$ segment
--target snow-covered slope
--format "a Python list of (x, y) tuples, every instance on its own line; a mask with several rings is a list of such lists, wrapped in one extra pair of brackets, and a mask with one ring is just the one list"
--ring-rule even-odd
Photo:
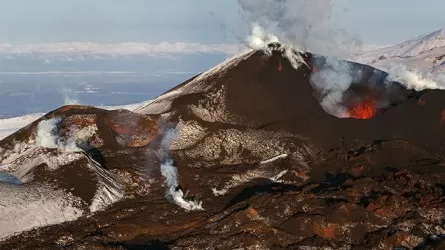
[(15, 132), (21, 128), (26, 126), (39, 118), (43, 115), (45, 114), (42, 113), (34, 113), (36, 114), (31, 114), (19, 117), (16, 117), (4, 119), (0, 119), (0, 139), (2, 139), (7, 136)]
[(379, 60), (373, 60), (368, 63), (373, 66), (384, 70), (388, 70), (392, 65), (397, 64), (401, 64), (405, 65), (409, 69), (411, 69), (423, 72), (430, 72), (445, 71), (445, 47), (441, 47), (439, 48), (435, 48), (427, 52), (421, 54), (417, 56), (409, 57), (397, 57), (387, 58)]
[(370, 64), (381, 69), (386, 70), (393, 64), (404, 64), (410, 69), (416, 69), (422, 71), (436, 71), (445, 69), (445, 29), (441, 29), (424, 36), (420, 36), (402, 43), (384, 48), (372, 51), (361, 55), (356, 58), (357, 61), (367, 64)]
[(364, 55), (366, 56), (373, 57), (379, 57), (383, 56), (387, 58), (396, 57), (413, 57), (421, 55), (426, 53), (434, 49), (439, 48), (445, 46), (445, 29), (442, 29), (431, 33), (425, 36), (420, 36), (402, 43), (373, 51), (370, 52)]

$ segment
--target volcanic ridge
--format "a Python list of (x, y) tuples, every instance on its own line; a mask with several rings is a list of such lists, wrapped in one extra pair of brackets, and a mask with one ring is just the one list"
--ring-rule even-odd
[(413, 91), (396, 82), (388, 82), (386, 73), (366, 65), (344, 61), (352, 82), (330, 106), (332, 90), (320, 87), (317, 79), (330, 79), (333, 68), (330, 60), (321, 56), (292, 50), (275, 43), (262, 50), (248, 51), (173, 88), (149, 103), (134, 110), (106, 110), (85, 106), (64, 106), (46, 115), (0, 142), (0, 201), (1, 249), (199, 249), (203, 248), (218, 249), (438, 249), (445, 246), (445, 128), (445, 92), (440, 90)]

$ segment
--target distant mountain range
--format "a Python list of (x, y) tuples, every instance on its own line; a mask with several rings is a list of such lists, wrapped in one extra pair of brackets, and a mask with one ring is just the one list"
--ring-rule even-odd
[(433, 71), (440, 71), (445, 69), (445, 29), (441, 29), (426, 35), (417, 37), (402, 43), (379, 49), (368, 52), (357, 57), (357, 61), (367, 64), (370, 64), (378, 68), (385, 70), (392, 64), (397, 63), (404, 63), (408, 68), (413, 69)]

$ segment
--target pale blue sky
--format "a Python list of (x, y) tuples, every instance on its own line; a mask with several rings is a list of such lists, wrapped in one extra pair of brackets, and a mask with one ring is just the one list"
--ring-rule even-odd
[[(0, 43), (8, 43), (15, 44), (87, 41), (99, 43), (137, 42), (158, 43), (163, 41), (174, 42), (227, 43), (237, 43), (237, 37), (242, 37), (246, 25), (241, 23), (236, 0), (89, 0), (0, 0)], [(334, 15), (334, 23), (338, 26), (357, 34), (365, 44), (388, 44), (400, 42), (413, 37), (445, 27), (445, 0), (430, 0), (426, 1), (412, 0), (334, 0), (338, 2)]]
[[(414, 37), (432, 32), (445, 27), (445, 0), (429, 0), (425, 1), (417, 0), (341, 0), (337, 0), (339, 9), (343, 9), (335, 14), (335, 19), (338, 26), (346, 28), (350, 31), (359, 34), (361, 38), (365, 43), (372, 44), (389, 44), (401, 42)], [(348, 11), (344, 12), (345, 8)]]

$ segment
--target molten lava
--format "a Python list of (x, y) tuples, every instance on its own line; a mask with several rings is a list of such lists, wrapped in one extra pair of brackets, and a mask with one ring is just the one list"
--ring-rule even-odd
[(349, 109), (349, 116), (354, 118), (361, 119), (369, 119), (375, 116), (377, 111), (376, 107), (376, 103), (374, 99), (370, 97), (365, 97), (367, 98), (364, 98), (359, 102), (354, 103)]

